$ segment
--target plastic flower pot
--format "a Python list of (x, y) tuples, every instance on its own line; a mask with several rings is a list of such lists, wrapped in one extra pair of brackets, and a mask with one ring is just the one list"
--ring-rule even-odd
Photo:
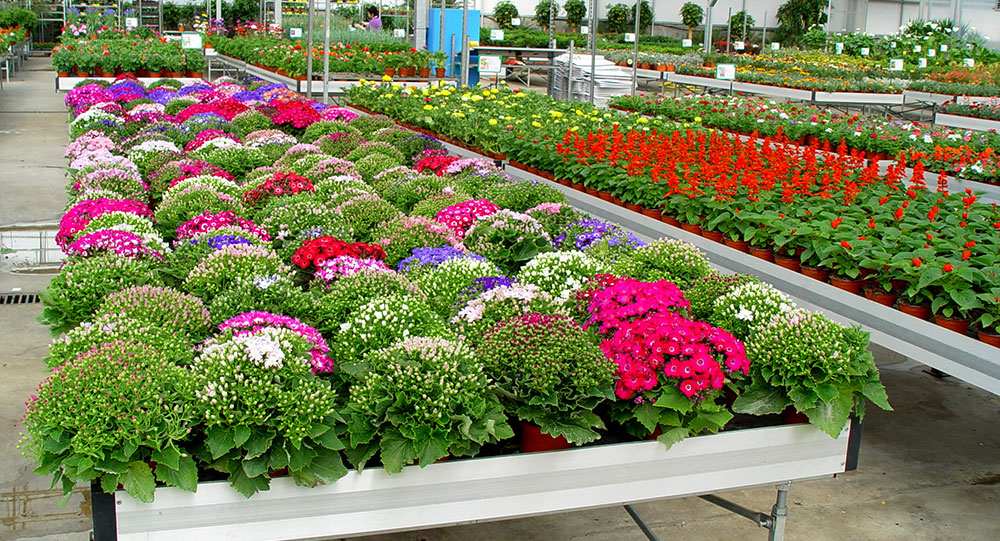
[(720, 243), (725, 243), (725, 237), (724, 233), (717, 231), (712, 231), (703, 229), (701, 234), (706, 238), (715, 242)]
[(764, 247), (750, 246), (749, 251), (750, 255), (768, 262), (774, 262), (774, 253), (771, 249)]
[(874, 287), (868, 287), (864, 288), (864, 294), (866, 298), (880, 304), (892, 307), (899, 295), (894, 291), (887, 292), (880, 287), (876, 286)]
[(649, 62), (641, 62), (639, 66), (640, 69), (650, 69), (651, 66)]
[(801, 270), (800, 260), (796, 257), (785, 254), (774, 253), (774, 262), (781, 267), (797, 272)]
[(593, 188), (586, 187), (585, 190), (587, 194), (592, 196), (599, 197), (599, 191)]
[(568, 187), (572, 185), (572, 182), (568, 179), (558, 179), (557, 182), (562, 185)]
[(681, 223), (676, 217), (667, 215), (663, 215), (661, 219), (666, 224), (676, 227), (681, 227)]
[(521, 422), (521, 452), (540, 452), (565, 449), (571, 448), (571, 444), (562, 436), (557, 438), (547, 434), (542, 434), (539, 427), (533, 425), (525, 422)]
[(78, 69), (77, 74), (80, 77), (88, 77), (90, 76), (90, 72), (83, 71), (79, 71)]
[(386, 76), (390, 76), (390, 77), (395, 75), (395, 68), (389, 67), (385, 68), (384, 69), (384, 73)]
[(651, 433), (643, 439), (648, 440), (652, 441), (657, 439), (663, 433), (661, 428), (658, 425)]
[(675, 71), (675, 65), (672, 63), (670, 63), (666, 65), (666, 71), (671, 73)]
[(830, 275), (830, 283), (835, 287), (855, 294), (859, 294), (865, 282), (861, 279), (854, 279), (836, 274)]
[(702, 235), (702, 229), (700, 225), (696, 224), (681, 223), (681, 228), (691, 233), (698, 235)]
[(630, 203), (626, 203), (625, 205), (627, 209), (636, 212), (640, 212), (643, 210), (642, 209), (639, 205)]
[(428, 78), (430, 75), (430, 68), (422, 68), (420, 69), (419, 70), (419, 77), (424, 78)]
[(666, 72), (667, 70), (667, 65), (665, 64), (657, 64), (656, 69), (656, 71), (661, 72)]
[(934, 322), (937, 325), (961, 334), (966, 334), (971, 322), (969, 318), (961, 317), (948, 317), (940, 315), (935, 315)]
[(586, 189), (584, 185), (580, 183), (572, 183), (571, 186), (574, 189), (578, 191), (585, 191)]
[(435, 71), (435, 77), (440, 78), (444, 78), (446, 75), (446, 69), (444, 68), (436, 68)]
[(187, 71), (187, 76), (191, 78), (197, 78), (199, 79), (203, 77), (203, 73), (202, 72), (194, 71)]
[(161, 72), (157, 71), (153, 72), (152, 70), (150, 73), (149, 71), (149, 77), (158, 78), (162, 77), (161, 76)]
[(68, 72), (57, 72), (57, 76), (60, 77), (67, 77), (71, 74)]
[(643, 208), (641, 212), (645, 216), (649, 217), (656, 220), (662, 220), (662, 212), (657, 209), (651, 209)]
[(806, 276), (822, 282), (827, 282), (830, 274), (830, 270), (820, 267), (811, 266), (805, 265), (801, 265), (801, 273)]
[(991, 345), (995, 347), (1000, 347), (1000, 334), (987, 330), (980, 329), (977, 332), (978, 339), (983, 342)]
[(898, 302), (899, 310), (914, 317), (924, 320), (928, 320), (930, 318), (931, 312), (929, 305), (919, 305), (910, 303), (901, 299)]
[(748, 241), (741, 241), (729, 238), (725, 238), (725, 245), (731, 248), (735, 249), (744, 253), (750, 253), (750, 246)]

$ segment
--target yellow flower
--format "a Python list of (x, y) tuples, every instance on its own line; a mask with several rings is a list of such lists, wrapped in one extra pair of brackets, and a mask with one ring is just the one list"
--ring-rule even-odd
[(363, 78), (359, 80), (360, 83), (365, 84), (368, 82), (366, 79)]
[(450, 91), (446, 90), (442, 90), (440, 93), (441, 96), (448, 96), (452, 93)]
[(563, 115), (563, 113), (558, 111), (552, 110), (550, 110), (549, 113), (552, 118), (561, 118)]
[(457, 112), (453, 115), (459, 118), (465, 118), (466, 114), (465, 116), (464, 113)]
[(637, 122), (641, 124), (646, 124), (649, 122), (647, 118), (643, 117), (641, 117), (637, 119)]
[(499, 94), (499, 89), (495, 88), (493, 90), (492, 88), (490, 92), (493, 94)]
[(499, 122), (495, 119), (489, 119), (488, 123), (492, 126), (496, 126), (498, 123)]
[(382, 80), (384, 82), (388, 82), (392, 81), (392, 77), (391, 77), (387, 75), (383, 75)]
[(390, 86), (395, 89), (399, 89), (402, 88), (400, 84), (396, 83), (394, 83)]
[(532, 121), (532, 126), (536, 128), (541, 128), (542, 126), (542, 124), (537, 121)]
[(475, 95), (471, 97), (471, 101), (480, 101), (484, 98), (481, 97), (483, 96)]
[(423, 108), (425, 110), (430, 110), (434, 109), (434, 106), (427, 104), (428, 105), (424, 105)]
[(491, 91), (489, 90), (485, 90), (482, 92), (483, 96), (488, 97), (491, 95)]
[(570, 130), (570, 131), (575, 132), (579, 130), (579, 126), (573, 126)]
[(694, 119), (695, 122), (701, 122), (702, 120), (703, 119), (699, 116), (696, 116)]

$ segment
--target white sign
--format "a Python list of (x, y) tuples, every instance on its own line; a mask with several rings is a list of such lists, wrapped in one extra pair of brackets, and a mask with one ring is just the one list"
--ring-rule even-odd
[(943, 52), (947, 52), (948, 50), (948, 45), (946, 44), (941, 44), (940, 47), (940, 51)]
[(927, 56), (930, 57), (936, 57), (936, 52), (938, 52), (934, 49), (929, 49), (927, 52)]
[(685, 47), (692, 47), (693, 45), (693, 43), (691, 39), (683, 39), (682, 42), (682, 46)]
[(512, 18), (511, 21), (511, 25), (514, 26), (520, 26), (521, 24), (521, 19), (519, 18)]
[(894, 41), (893, 40), (890, 44), (891, 49), (892, 48), (896, 48), (897, 47), (897, 43)]
[(404, 38), (406, 37), (406, 33), (405, 29), (400, 29), (396, 28), (398, 29), (393, 29), (393, 33), (394, 37), (400, 38)]
[(918, 67), (921, 68), (926, 68), (927, 66), (927, 58), (923, 57), (922, 57), (918, 59)]
[(208, 57), (209, 56), (217, 56), (217, 51), (213, 48), (208, 48), (204, 49), (204, 55)]
[(480, 74), (496, 74), (500, 73), (502, 66), (502, 58), (498, 55), (480, 55), (479, 60), (478, 67)]
[(630, 43), (635, 42), (636, 40), (636, 35), (633, 33), (625, 33), (624, 37), (624, 41)]
[(843, 54), (844, 48), (844, 43), (840, 42), (836, 43), (835, 44), (835, 51), (837, 55), (839, 55)]
[(504, 30), (500, 29), (492, 29), (490, 32), (490, 39), (493, 41), (504, 41)]
[(735, 41), (733, 46), (735, 50), (741, 51), (745, 49), (745, 42), (741, 41)]
[(139, 26), (138, 22), (138, 18), (134, 17), (126, 17), (125, 20), (125, 26), (129, 29), (136, 28)]
[(580, 28), (580, 33), (585, 35), (590, 33), (590, 29), (589, 26), (583, 25)]
[(904, 63), (903, 59), (890, 59), (889, 71), (903, 71), (904, 67)]
[(868, 56), (870, 53), (870, 49), (866, 47), (862, 47), (864, 48), (861, 48), (860, 53), (862, 56)]
[(735, 80), (736, 68), (735, 64), (718, 64), (717, 66), (716, 79), (723, 80)]
[(915, 45), (913, 49), (913, 52), (918, 53), (922, 51), (922, 46), (918, 45)]
[(291, 38), (300, 38), (303, 36), (303, 32), (302, 28), (294, 27), (289, 29), (289, 34)]
[(185, 32), (181, 34), (181, 47), (184, 49), (202, 49), (202, 37), (199, 33), (191, 32)]
[(778, 42), (772, 42), (771, 45), (771, 50), (776, 51), (780, 50), (780, 43)]
[(965, 67), (974, 68), (975, 66), (975, 60), (972, 58), (965, 58), (963, 63)]

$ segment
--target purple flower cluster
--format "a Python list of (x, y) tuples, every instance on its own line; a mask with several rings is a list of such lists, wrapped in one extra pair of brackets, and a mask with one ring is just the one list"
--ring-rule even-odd
[(554, 239), (554, 246), (558, 249), (564, 249), (567, 242), (572, 242), (572, 246), (579, 250), (583, 250), (601, 241), (607, 241), (608, 246), (626, 245), (633, 248), (643, 247), (646, 243), (628, 231), (615, 224), (601, 220), (583, 220), (563, 226), (564, 233)]
[(444, 262), (451, 259), (462, 258), (478, 260), (487, 260), (483, 257), (476, 254), (462, 251), (450, 246), (435, 248), (431, 247), (417, 248), (412, 250), (412, 255), (402, 260), (398, 265), (399, 272), (406, 272), (427, 267), (435, 268)]

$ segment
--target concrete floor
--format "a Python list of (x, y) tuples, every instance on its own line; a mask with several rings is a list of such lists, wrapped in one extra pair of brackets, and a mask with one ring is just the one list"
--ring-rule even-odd
[[(955, 379), (936, 379), (922, 372), (922, 365), (885, 351), (875, 352), (895, 412), (887, 413), (872, 409), (865, 419), (859, 470), (834, 479), (797, 483), (791, 487), (788, 540), (1000, 539), (1000, 399)], [(48, 480), (31, 473), (31, 465), (16, 449), (24, 400), (46, 375), (41, 361), (49, 340), (47, 330), (34, 323), (41, 305), (0, 306), (0, 427), (0, 500), (3, 504), (0, 539), (87, 540), (90, 516), (89, 500), (82, 489), (65, 508), (55, 506), (58, 496), (48, 490)], [(67, 141), (61, 95), (52, 93), (52, 74), (47, 59), (34, 59), (0, 93), (0, 224), (57, 221), (64, 203), (63, 151)], [(620, 507), (364, 538), (377, 541), (495, 539), (582, 539), (600, 541), (645, 539)], [(766, 539), (766, 532), (748, 521), (696, 498), (638, 504), (634, 506), (661, 539), (701, 540)], [(726, 497), (761, 512), (773, 505), (774, 489), (765, 488), (729, 493)], [(40, 291), (49, 278), (0, 272), (0, 294), (18, 286), (25, 292)], [(5, 111), (53, 111), (14, 115)]]

